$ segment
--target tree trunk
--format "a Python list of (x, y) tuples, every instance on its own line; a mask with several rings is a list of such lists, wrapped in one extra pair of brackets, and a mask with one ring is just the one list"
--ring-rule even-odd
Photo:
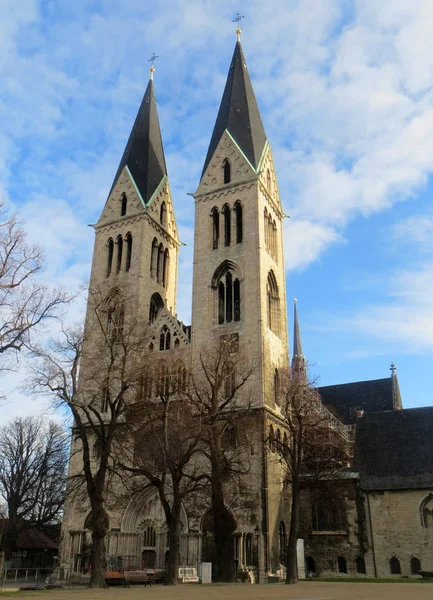
[(299, 485), (295, 479), (292, 484), (292, 492), (291, 513), (289, 537), (287, 549), (287, 563), (286, 584), (294, 584), (298, 582), (297, 557), (297, 546), (298, 526), (299, 504), (299, 496), (300, 494)]
[(171, 517), (171, 522), (169, 530), (169, 548), (167, 566), (167, 572), (166, 585), (178, 585), (178, 578), (180, 559), (181, 521), (181, 500), (177, 497), (176, 490), (174, 494), (174, 499)]
[(89, 584), (89, 588), (103, 588), (107, 587), (104, 574), (105, 566), (105, 535), (101, 536), (99, 532), (92, 532), (91, 566), (91, 576)]
[(211, 484), (212, 490), (211, 499), (212, 505), (214, 537), (217, 559), (217, 577), (219, 581), (226, 582), (231, 582), (233, 579), (233, 554), (231, 550), (232, 524), (229, 518), (229, 514), (224, 503), (224, 496), (222, 482), (222, 470), (220, 466), (220, 459), (217, 448), (213, 445)]

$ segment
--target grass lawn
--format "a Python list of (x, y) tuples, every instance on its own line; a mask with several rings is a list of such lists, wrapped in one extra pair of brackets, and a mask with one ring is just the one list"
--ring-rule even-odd
[(201, 600), (365, 600), (433, 600), (433, 582), (424, 582), (400, 579), (369, 582), (365, 580), (340, 581), (305, 581), (293, 586), (287, 586), (283, 584), (255, 585), (242, 584), (180, 585), (174, 588), (160, 585), (145, 588), (141, 586), (129, 588), (114, 587), (103, 590), (78, 589), (41, 591), (5, 592), (0, 594), (0, 598), (13, 598), (33, 600)]

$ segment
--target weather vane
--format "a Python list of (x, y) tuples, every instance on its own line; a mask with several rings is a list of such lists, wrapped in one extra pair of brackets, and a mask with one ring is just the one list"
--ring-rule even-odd
[(149, 60), (148, 58), (148, 62), (151, 62), (150, 73), (150, 79), (153, 79), (153, 75), (155, 71), (154, 63), (155, 61), (158, 57), (154, 52)]
[(241, 20), (246, 17), (240, 15), (240, 13), (238, 12), (235, 18), (232, 22), (236, 22), (237, 23), (237, 27), (236, 32), (238, 41), (240, 41), (240, 37), (241, 33), (240, 24)]

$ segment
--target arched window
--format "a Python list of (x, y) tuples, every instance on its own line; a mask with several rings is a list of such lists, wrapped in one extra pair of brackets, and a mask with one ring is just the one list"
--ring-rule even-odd
[(287, 433), (285, 432), (283, 437), (282, 452), (283, 456), (287, 457), (288, 455), (289, 450), (288, 439)]
[(116, 270), (118, 274), (119, 273), (121, 269), (122, 258), (123, 248), (123, 240), (120, 234), (117, 238), (117, 266)]
[(152, 323), (157, 317), (160, 310), (164, 307), (164, 303), (159, 293), (154, 293), (151, 298), (150, 302), (149, 317), (149, 322)]
[(267, 209), (265, 206), (264, 213), (264, 230), (265, 244), (265, 248), (268, 253), (269, 251), (269, 237), (268, 218), (268, 214)]
[(127, 205), (127, 197), (125, 193), (123, 193), (121, 199), (121, 216), (122, 216), (126, 215)]
[(170, 350), (171, 340), (171, 335), (170, 331), (166, 325), (164, 325), (160, 333), (160, 351)]
[(101, 411), (105, 413), (107, 412), (110, 406), (110, 395), (108, 386), (107, 384), (103, 386), (102, 390)]
[(167, 211), (165, 202), (162, 202), (160, 209), (160, 223), (164, 228), (166, 225), (166, 221)]
[(272, 246), (273, 242), (272, 233), (272, 216), (270, 213), (268, 216), (268, 244), (269, 248), (268, 251), (271, 256), (273, 256), (273, 248)]
[(162, 243), (160, 243), (158, 249), (157, 271), (157, 282), (163, 285), (164, 258), (164, 249)]
[(272, 223), (272, 238), (273, 242), (272, 246), (273, 246), (272, 256), (277, 264), (278, 262), (278, 255), (277, 234), (277, 228), (275, 220)]
[(141, 399), (148, 399), (152, 398), (152, 381), (151, 376), (150, 378), (148, 374), (145, 374), (141, 381)]
[(230, 163), (228, 159), (225, 159), (223, 163), (223, 179), (225, 185), (231, 181), (231, 167)]
[(275, 444), (277, 453), (281, 454), (281, 434), (279, 429), (277, 429), (275, 437)]
[(155, 547), (156, 545), (156, 534), (155, 529), (151, 526), (147, 526), (144, 531), (143, 536), (143, 546), (148, 548), (151, 547)]
[(212, 282), (212, 287), (216, 290), (217, 306), (217, 312), (218, 324), (229, 323), (233, 321), (240, 321), (241, 317), (241, 305), (240, 282), (234, 271), (235, 265), (229, 261), (225, 261), (215, 272)]
[(186, 388), (187, 378), (187, 374), (186, 369), (182, 361), (179, 360), (175, 363), (173, 371), (174, 371), (174, 389), (178, 392), (183, 392)]
[(282, 520), (279, 525), (279, 553), (280, 559), (279, 559), (281, 564), (285, 564), (286, 560), (287, 540), (286, 532), (286, 528), (284, 523)]
[(243, 239), (243, 210), (242, 205), (240, 201), (237, 201), (234, 206), (235, 215), (236, 219), (236, 242), (237, 244), (242, 243)]
[(423, 528), (428, 528), (433, 527), (433, 494), (430, 494), (421, 502), (420, 509), (421, 524)]
[(307, 575), (311, 574), (315, 574), (316, 569), (314, 560), (311, 556), (307, 556), (305, 560), (305, 564)]
[(169, 259), (169, 253), (168, 249), (165, 249), (164, 253), (163, 272), (163, 287), (166, 288), (168, 287), (168, 279)]
[(341, 573), (347, 573), (347, 565), (346, 560), (345, 558), (340, 556), (337, 560), (338, 568), (338, 572)]
[(274, 372), (274, 400), (277, 405), (281, 404), (280, 403), (280, 381), (279, 372), (277, 368), (276, 368)]
[(224, 450), (228, 450), (233, 449), (237, 447), (237, 431), (235, 425), (227, 425), (224, 429), (221, 438), (221, 444)]
[(113, 343), (120, 342), (123, 334), (124, 320), (124, 306), (118, 289), (114, 289), (109, 294), (104, 302), (104, 309), (106, 312), (107, 323), (106, 328), (106, 339), (107, 343)]
[(275, 441), (274, 430), (272, 425), (270, 425), (269, 430), (269, 441), (268, 439), (269, 444), (269, 448), (273, 453), (275, 450)]
[(114, 249), (114, 243), (112, 238), (111, 237), (108, 241), (107, 248), (107, 271), (106, 276), (109, 277), (111, 273)]
[(271, 189), (271, 176), (270, 171), (271, 170), (267, 169), (266, 176), (266, 185), (268, 193), (270, 194), (272, 190)]
[(421, 563), (419, 559), (415, 557), (412, 557), (410, 562), (410, 566), (411, 574), (415, 575), (418, 574), (421, 570)]
[(268, 326), (276, 335), (280, 335), (280, 304), (279, 293), (277, 284), (275, 276), (273, 270), (268, 273), (267, 284), (268, 310)]
[(231, 212), (230, 208), (227, 204), (223, 207), (222, 211), (224, 218), (224, 245), (226, 246), (230, 246), (231, 240)]
[(158, 252), (158, 242), (156, 238), (154, 238), (152, 243), (151, 256), (150, 270), (152, 278), (156, 279), (157, 275)]
[(397, 557), (393, 556), (390, 560), (390, 573), (393, 574), (401, 574), (401, 570), (400, 563), (399, 559)]
[(356, 559), (356, 569), (357, 573), (362, 574), (366, 574), (366, 567), (365, 560), (363, 557), (359, 556)]
[(219, 213), (218, 208), (214, 207), (211, 212), (212, 230), (212, 246), (213, 250), (218, 248), (219, 240)]
[(131, 233), (128, 233), (126, 237), (127, 251), (125, 270), (126, 271), (130, 271), (132, 252), (132, 237)]
[(167, 396), (169, 392), (169, 381), (167, 364), (165, 362), (161, 362), (157, 371), (157, 377), (156, 396)]
[(231, 398), (235, 391), (236, 386), (236, 382), (235, 371), (233, 367), (233, 364), (229, 362), (225, 366), (223, 370), (222, 376), (222, 380), (224, 397), (227, 399)]

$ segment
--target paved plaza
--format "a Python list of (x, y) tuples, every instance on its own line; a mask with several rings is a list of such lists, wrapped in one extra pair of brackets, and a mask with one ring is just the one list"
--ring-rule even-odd
[(5, 593), (6, 597), (26, 598), (28, 600), (44, 599), (49, 600), (113, 600), (270, 600), (407, 600), (433, 600), (433, 583), (389, 583), (343, 583), (309, 582), (287, 587), (283, 584), (263, 585), (182, 585), (175, 588), (162, 586), (125, 588), (110, 588), (106, 590), (90, 590), (86, 589), (64, 590), (53, 590), (49, 592), (34, 592), (28, 591), (16, 594), (9, 592)]

